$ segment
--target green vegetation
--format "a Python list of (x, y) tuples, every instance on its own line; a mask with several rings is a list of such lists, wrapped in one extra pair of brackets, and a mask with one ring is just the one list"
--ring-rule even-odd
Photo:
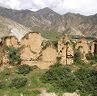
[(59, 89), (64, 92), (76, 92), (78, 89), (81, 95), (82, 96), (86, 96), (90, 95), (93, 96), (97, 96), (97, 71), (95, 69), (88, 67), (79, 69), (79, 70), (73, 72), (73, 70), (72, 70), (68, 67), (64, 66), (60, 64), (56, 64), (50, 68), (44, 75), (43, 73), (42, 79), (44, 83), (48, 83), (52, 84), (55, 88)]
[[(88, 66), (81, 65), (79, 65), (84, 67), (79, 67), (79, 69), (75, 70), (71, 68), (69, 67), (71, 66), (67, 66), (61, 65), (59, 62), (54, 65), (51, 66), (50, 69), (46, 70), (42, 70), (36, 67), (37, 66), (31, 67), (26, 65), (15, 66), (12, 68), (6, 68), (2, 71), (0, 73), (0, 95), (2, 96), (7, 94), (9, 96), (21, 96), (19, 95), (23, 94), (23, 96), (37, 96), (40, 92), (41, 89), (47, 89), (47, 91), (54, 92), (61, 94), (65, 92), (75, 92), (79, 90), (81, 96), (86, 96), (90, 95), (93, 96), (97, 96), (97, 72), (93, 67), (86, 64)], [(31, 71), (27, 71), (31, 68), (33, 70)], [(28, 67), (26, 68), (25, 66), (26, 66)], [(18, 73), (19, 71), (21, 73)], [(23, 75), (26, 74), (28, 75)], [(19, 69), (17, 68), (21, 68)], [(18, 70), (18, 72), (16, 71)]]
[(4, 70), (0, 71), (0, 96), (5, 96), (3, 95), (12, 96), (21, 96), (19, 95), (23, 94), (23, 96), (38, 96), (36, 95), (40, 94), (40, 90), (45, 88), (49, 91), (50, 91), (54, 92), (55, 88), (50, 84), (44, 84), (40, 79), (42, 75), (43, 74), (47, 71), (45, 70), (41, 70), (35, 66), (33, 68), (32, 66), (32, 71), (31, 71), (26, 75), (22, 74), (18, 74), (17, 72), (18, 66), (15, 66), (11, 68), (5, 68)]
[(59, 89), (63, 90), (63, 92), (75, 92), (77, 90), (78, 86), (78, 82), (76, 81), (79, 81), (75, 78), (74, 73), (73, 75), (71, 71), (68, 67), (62, 66), (63, 65), (56, 63), (58, 64), (56, 64), (49, 69), (51, 70), (49, 70), (44, 74), (42, 78), (43, 82), (50, 83), (51, 84), (56, 88), (57, 87)]
[(28, 74), (31, 70), (32, 72), (32, 68), (28, 65), (24, 64), (26, 65), (22, 65), (18, 66), (17, 71), (18, 74)]
[(81, 69), (80, 69), (76, 72), (75, 73), (76, 78), (78, 78), (79, 82), (78, 86), (79, 84), (79, 87), (78, 88), (83, 96), (87, 96), (87, 95), (91, 94), (91, 96), (97, 96), (97, 70), (90, 68), (83, 68)]
[(58, 32), (41, 32), (41, 34), (43, 37), (52, 41), (58, 41), (58, 40), (62, 35), (62, 33)]
[(26, 85), (27, 81), (27, 79), (22, 77), (23, 78), (18, 77), (20, 78), (17, 77), (13, 79), (12, 79), (10, 84), (9, 87), (21, 88), (22, 87)]
[(21, 50), (19, 48), (15, 48), (10, 46), (11, 47), (6, 47), (7, 53), (8, 51), (8, 55), (9, 63), (12, 65), (19, 65), (21, 63), (21, 59), (19, 51)]
[[(40, 69), (36, 66), (31, 67), (31, 66), (24, 64), (26, 65), (19, 65), (21, 64), (20, 49), (17, 49), (13, 47), (7, 47), (6, 49), (8, 53), (8, 58), (10, 62), (11, 65), (15, 65), (11, 68), (5, 68), (4, 70), (0, 71), (0, 96), (3, 96), (7, 94), (9, 96), (21, 96), (19, 95), (23, 94), (23, 96), (37, 96), (40, 92), (41, 89), (47, 89), (47, 91), (55, 92), (61, 94), (67, 92), (78, 92), (82, 95), (80, 96), (97, 96), (97, 69), (96, 69), (91, 65), (96, 63), (97, 61), (97, 55), (94, 55), (90, 53), (86, 54), (86, 57), (88, 61), (92, 61), (88, 64), (87, 64), (81, 60), (82, 56), (79, 50), (75, 50), (74, 59), (74, 65), (70, 66), (65, 66), (61, 64), (60, 63), (60, 57), (57, 58), (57, 63), (49, 67), (51, 68), (47, 70), (42, 70)], [(77, 70), (70, 68), (73, 66), (79, 67), (78, 68)], [(53, 41), (53, 43), (55, 47), (57, 46), (57, 42), (55, 41)], [(16, 65), (18, 66), (15, 66)]]

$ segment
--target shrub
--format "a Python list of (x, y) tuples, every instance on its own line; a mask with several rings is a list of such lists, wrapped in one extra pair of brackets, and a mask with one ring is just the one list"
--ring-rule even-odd
[(97, 96), (97, 71), (95, 69), (88, 67), (83, 67), (78, 70), (75, 72), (73, 72), (67, 67), (57, 63), (57, 64), (54, 65), (50, 67), (50, 68), (47, 72), (43, 74), (41, 78), (44, 83), (49, 83), (53, 85), (56, 89), (59, 89), (63, 91), (70, 92), (76, 92), (74, 91), (79, 90), (79, 92), (80, 92), (82, 96), (87, 96), (91, 94), (91, 96)]
[(49, 83), (58, 88), (66, 91), (73, 92), (77, 90), (78, 84), (77, 85), (78, 81), (78, 79), (77, 81), (75, 77), (69, 68), (64, 66), (60, 64), (57, 64), (53, 65), (44, 75), (43, 73), (42, 80), (44, 83)]
[(90, 93), (91, 95), (92, 96), (97, 96), (97, 71), (94, 69), (87, 68), (83, 68), (81, 69), (80, 69), (76, 72), (75, 73), (76, 76), (80, 81), (78, 89), (82, 92), (81, 93), (89, 95)]
[(15, 48), (10, 46), (11, 47), (6, 47), (7, 53), (8, 51), (8, 55), (9, 63), (12, 65), (17, 65), (21, 63), (21, 59), (19, 51), (20, 51), (19, 48)]
[(17, 67), (17, 73), (20, 74), (28, 74), (31, 70), (32, 72), (32, 68), (30, 66), (25, 64), (26, 65), (21, 65)]
[(5, 82), (0, 81), (0, 89), (1, 89), (5, 87)]
[(17, 89), (22, 87), (26, 85), (27, 81), (27, 79), (25, 78), (17, 78), (19, 77), (12, 79), (12, 80), (9, 86), (12, 88), (13, 87), (17, 88)]

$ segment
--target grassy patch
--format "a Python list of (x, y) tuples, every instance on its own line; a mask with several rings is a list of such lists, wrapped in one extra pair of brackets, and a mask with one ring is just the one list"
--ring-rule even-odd
[[(51, 84), (46, 84), (42, 83), (40, 79), (42, 74), (47, 70), (44, 70), (36, 69), (25, 75), (19, 74), (16, 72), (16, 69), (18, 68), (14, 67), (11, 69), (7, 68), (4, 70), (0, 72), (0, 81), (3, 81), (5, 86), (3, 87), (5, 88), (1, 88), (0, 91), (0, 96), (6, 95), (7, 96), (21, 96), (19, 95), (23, 94), (23, 96), (36, 96), (40, 93), (41, 89), (46, 89), (50, 91), (53, 89), (54, 90), (53, 86), (49, 85)], [(21, 77), (27, 78), (27, 82), (26, 86), (22, 87), (18, 89), (14, 88), (11, 88), (9, 87), (10, 81), (14, 78), (16, 77), (23, 78)]]
[(52, 41), (57, 41), (62, 35), (62, 33), (56, 32), (41, 32), (41, 33), (43, 37), (48, 39)]

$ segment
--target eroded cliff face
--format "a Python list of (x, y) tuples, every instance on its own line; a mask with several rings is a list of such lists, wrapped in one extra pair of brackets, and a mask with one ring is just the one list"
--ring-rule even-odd
[[(42, 38), (40, 33), (38, 32), (30, 32), (28, 33), (22, 38), (20, 42), (19, 41), (15, 36), (11, 36), (5, 37), (0, 41), (0, 63), (4, 64), (6, 63), (7, 65), (8, 61), (7, 54), (6, 50), (4, 50), (3, 46), (11, 46), (17, 48), (21, 48), (20, 52), (21, 54), (22, 64), (27, 64), (32, 65), (30, 66), (36, 65), (40, 68), (42, 69), (49, 68), (49, 66), (55, 63), (56, 61), (57, 63), (57, 59), (60, 58), (60, 62), (64, 65), (70, 65), (74, 63), (74, 50), (80, 49), (79, 50), (82, 55), (82, 57), (81, 59), (85, 61), (86, 61), (86, 53), (87, 55), (90, 51), (90, 53), (95, 54), (97, 53), (97, 45), (96, 41), (92, 41), (90, 45), (85, 38), (82, 38), (76, 41), (71, 40), (71, 37), (67, 35), (65, 35), (59, 39), (58, 43), (56, 47), (56, 49), (52, 42), (48, 41), (43, 42), (45, 41)], [(74, 46), (75, 44), (75, 48)]]

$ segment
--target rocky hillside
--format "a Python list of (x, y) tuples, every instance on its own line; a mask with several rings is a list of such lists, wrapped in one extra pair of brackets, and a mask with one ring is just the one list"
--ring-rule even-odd
[(68, 13), (64, 15), (60, 15), (52, 10), (48, 8), (40, 9), (39, 11), (33, 12), (29, 10), (14, 10), (0, 7), (0, 16), (6, 17), (12, 19), (10, 20), (14, 20), (14, 21), (19, 23), (25, 26), (30, 28), (30, 29), (34, 31), (47, 32), (58, 32), (65, 33), (73, 35), (77, 35), (92, 36), (97, 36), (97, 13), (96, 15), (88, 16), (84, 16), (79, 14), (69, 13)]
[(30, 31), (31, 30), (27, 28), (22, 25), (11, 20), (4, 17), (1, 17), (0, 15), (0, 38), (4, 36), (13, 35), (14, 35), (19, 39), (21, 39), (24, 35), (26, 33)]

